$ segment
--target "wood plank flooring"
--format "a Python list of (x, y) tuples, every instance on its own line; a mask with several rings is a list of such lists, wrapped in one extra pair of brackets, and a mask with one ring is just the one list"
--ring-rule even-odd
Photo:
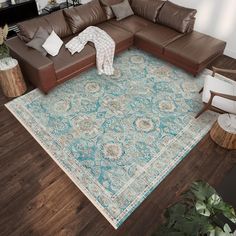
[[(198, 179), (202, 179), (207, 181), (215, 187), (219, 185), (226, 174), (232, 167), (236, 165), (236, 151), (228, 151), (221, 148), (212, 142), (208, 133), (177, 167), (165, 179), (135, 211), (128, 219), (118, 230), (114, 230), (110, 224), (72, 182), (41, 147), (3, 105), (10, 99), (6, 99), (0, 91), (0, 235), (49, 236), (59, 235), (59, 236), (90, 235), (88, 236), (103, 235), (111, 236), (116, 235), (133, 235), (137, 236), (150, 235), (157, 229), (163, 220), (162, 213), (167, 206), (175, 202), (181, 192), (188, 187), (191, 182)], [(220, 67), (236, 69), (236, 60), (223, 56), (212, 64)], [(231, 78), (236, 80), (236, 76)]]

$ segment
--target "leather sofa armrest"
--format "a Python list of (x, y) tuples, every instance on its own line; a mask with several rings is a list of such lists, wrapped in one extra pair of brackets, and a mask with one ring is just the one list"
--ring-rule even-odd
[(31, 82), (34, 85), (42, 90), (42, 91), (46, 93), (56, 85), (56, 76), (54, 67), (53, 63), (50, 59), (45, 56), (44, 56), (39, 52), (26, 46), (24, 42), (17, 37), (14, 37), (6, 41), (7, 46), (8, 46), (10, 51), (10, 55), (14, 58), (18, 60), (20, 66), (23, 74), (25, 78)]

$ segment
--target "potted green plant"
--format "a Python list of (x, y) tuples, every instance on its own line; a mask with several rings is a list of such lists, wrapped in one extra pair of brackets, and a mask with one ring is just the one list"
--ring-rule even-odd
[(18, 63), (16, 59), (13, 59), (10, 55), (9, 49), (7, 45), (6, 46), (6, 41), (8, 33), (8, 26), (7, 24), (3, 27), (4, 28), (0, 27), (0, 71), (5, 70), (7, 70), (13, 68)]
[(2, 59), (8, 57), (9, 57), (9, 50), (6, 44), (5, 43), (6, 38), (7, 40), (8, 30), (8, 25), (5, 25), (2, 29), (0, 26), (0, 59)]
[(179, 201), (168, 208), (165, 213), (166, 223), (153, 235), (160, 236), (229, 236), (234, 235), (227, 221), (232, 222), (232, 224), (236, 224), (236, 217), (235, 212), (232, 206), (225, 202), (223, 200), (217, 193), (215, 189), (208, 184), (202, 181), (197, 181), (193, 183), (188, 191), (181, 195), (181, 199)]

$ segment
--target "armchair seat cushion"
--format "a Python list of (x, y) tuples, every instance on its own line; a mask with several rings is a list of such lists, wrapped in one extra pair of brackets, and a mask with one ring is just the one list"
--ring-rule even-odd
[[(208, 75), (205, 79), (203, 92), (202, 97), (203, 102), (206, 103), (209, 101), (211, 95), (210, 91), (212, 91), (220, 93), (229, 95), (236, 96), (236, 84), (233, 80), (227, 79), (221, 79)], [(236, 101), (234, 101), (224, 98), (217, 96), (213, 97), (212, 106), (215, 107), (230, 113), (236, 114)]]

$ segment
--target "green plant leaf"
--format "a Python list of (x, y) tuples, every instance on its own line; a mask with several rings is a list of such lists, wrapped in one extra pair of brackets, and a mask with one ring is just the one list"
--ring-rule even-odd
[(232, 231), (228, 224), (225, 224), (223, 230), (224, 228), (224, 232), (227, 233), (231, 233)]
[(211, 195), (208, 199), (208, 204), (215, 206), (213, 205), (218, 205), (222, 199), (221, 198), (218, 194), (215, 193)]
[(224, 229), (223, 231), (220, 227), (216, 226), (215, 229), (215, 234), (212, 235), (219, 236), (233, 236), (233, 233), (231, 233), (231, 230), (228, 224), (226, 224), (224, 225)]
[(166, 235), (171, 236), (187, 236), (182, 232), (178, 232), (174, 229), (170, 229), (165, 226), (162, 226), (157, 232), (152, 235), (155, 236), (168, 236)]
[(223, 212), (223, 215), (229, 219), (229, 220), (235, 224), (236, 224), (236, 220), (235, 213), (233, 208), (231, 208), (227, 211)]
[(196, 181), (195, 183), (194, 181), (190, 188), (190, 190), (195, 196), (197, 200), (205, 201), (206, 200), (215, 193), (216, 193), (215, 189), (211, 187), (208, 183), (201, 181)]
[(1, 44), (0, 47), (0, 59), (4, 58), (9, 56), (9, 50), (5, 43), (3, 42), (2, 46)]
[(184, 235), (197, 235), (200, 230), (200, 226), (196, 221), (185, 219), (187, 218), (181, 218), (175, 223), (174, 228), (177, 232), (182, 232), (186, 234)]
[(197, 181), (192, 184), (190, 190), (181, 195), (183, 197), (180, 202), (173, 205), (167, 210), (165, 215), (167, 220), (166, 224), (163, 227), (162, 233), (160, 236), (197, 236), (201, 235), (220, 236), (233, 236), (229, 225), (225, 224), (225, 218), (219, 217), (223, 215), (229, 219), (234, 223), (236, 222), (235, 212), (232, 206), (224, 202), (223, 200), (210, 185), (201, 181)]
[(200, 214), (204, 216), (205, 216), (209, 217), (211, 214), (209, 210), (208, 211), (207, 207), (205, 203), (201, 201), (197, 201), (195, 205), (196, 211)]
[(219, 227), (215, 227), (215, 236), (226, 236), (225, 232)]
[(215, 236), (215, 229), (213, 229), (208, 232), (209, 234), (209, 236)]
[(229, 204), (222, 201), (221, 200), (219, 204), (214, 206), (215, 209), (219, 211), (218, 212), (222, 214), (231, 221), (231, 222), (236, 223), (236, 216), (234, 208), (230, 205)]
[(219, 227), (215, 227), (215, 229), (214, 229), (209, 232), (210, 234), (210, 236), (226, 236), (222, 229)]
[(187, 207), (186, 205), (181, 203), (178, 203), (174, 205), (169, 208), (168, 207), (167, 214), (168, 218), (169, 216), (168, 227), (172, 227), (175, 223), (180, 217), (180, 216), (184, 215)]
[(174, 227), (177, 232), (184, 232), (186, 236), (187, 235), (190, 236), (195, 235), (199, 235), (200, 231), (202, 235), (205, 233), (209, 232), (210, 229), (212, 229), (212, 227), (209, 221), (209, 218), (198, 214), (195, 208), (190, 208), (183, 216), (179, 216), (179, 217), (176, 221)]

